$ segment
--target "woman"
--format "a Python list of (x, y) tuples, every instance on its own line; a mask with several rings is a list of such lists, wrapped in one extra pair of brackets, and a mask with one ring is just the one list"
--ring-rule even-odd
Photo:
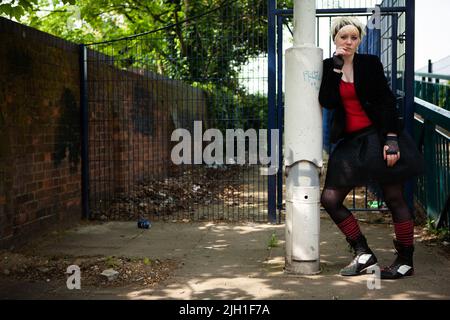
[(383, 192), (384, 199), (392, 214), (396, 238), (394, 244), (397, 254), (395, 261), (388, 267), (381, 270), (381, 279), (395, 279), (413, 275), (413, 234), (414, 228), (413, 215), (403, 196), (403, 183), (412, 177), (422, 173), (423, 160), (411, 138), (401, 130), (396, 107), (396, 99), (387, 82), (381, 62), (377, 56), (355, 53), (364, 35), (364, 28), (356, 18), (339, 18), (333, 22), (331, 33), (337, 49), (332, 58), (324, 60), (322, 80), (319, 97), (319, 101), (322, 107), (334, 110), (331, 131), (331, 142), (337, 144), (330, 156), (324, 188), (321, 197), (321, 203), (333, 220), (344, 234), (355, 254), (353, 261), (340, 271), (341, 275), (350, 276), (362, 274), (366, 269), (377, 263), (377, 259), (368, 244), (358, 225), (357, 221), (349, 210), (343, 206), (343, 201), (354, 187), (377, 183)]

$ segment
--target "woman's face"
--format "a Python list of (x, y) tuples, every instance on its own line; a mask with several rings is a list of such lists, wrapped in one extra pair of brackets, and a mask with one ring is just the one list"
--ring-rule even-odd
[(356, 51), (361, 41), (359, 31), (355, 26), (351, 25), (347, 25), (340, 30), (336, 36), (335, 41), (336, 49), (341, 48), (345, 51), (344, 55), (349, 56), (353, 55)]

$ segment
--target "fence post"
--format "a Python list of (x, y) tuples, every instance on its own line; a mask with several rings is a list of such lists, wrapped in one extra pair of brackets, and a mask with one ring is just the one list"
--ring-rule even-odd
[(424, 125), (425, 134), (424, 141), (424, 153), (426, 165), (426, 201), (427, 215), (435, 219), (437, 218), (439, 214), (437, 208), (437, 200), (438, 192), (436, 182), (437, 175), (436, 172), (436, 146), (434, 137), (435, 135), (435, 125), (429, 120), (425, 118)]
[[(279, 167), (277, 175), (277, 206), (278, 210), (282, 210), (283, 208), (282, 204), (283, 196), (283, 147), (282, 149), (283, 141), (283, 121), (284, 115), (283, 92), (282, 86), (283, 80), (282, 70), (283, 62), (283, 24), (284, 16), (277, 16), (277, 127), (279, 131), (279, 150), (278, 159)], [(280, 222), (281, 215), (279, 215), (278, 220)]]
[(444, 108), (449, 111), (450, 111), (450, 86), (445, 86), (445, 91), (446, 91), (445, 95)]
[[(405, 77), (405, 107), (404, 114), (405, 130), (413, 137), (414, 111), (415, 107), (414, 102), (414, 70), (415, 60), (414, 56), (415, 44), (414, 38), (415, 26), (415, 0), (410, 0), (406, 2), (406, 33)], [(414, 199), (415, 179), (413, 179), (405, 184), (405, 192), (406, 200), (411, 210), (414, 210)]]
[(394, 13), (391, 15), (392, 19), (392, 61), (391, 66), (392, 70), (391, 77), (392, 80), (391, 84), (392, 90), (395, 96), (397, 96), (398, 80), (398, 71), (397, 67), (398, 53), (397, 37), (398, 33), (398, 14)]
[[(430, 58), (428, 61), (428, 74), (432, 74), (433, 72), (433, 66), (432, 61)], [(428, 79), (428, 82), (432, 82), (432, 78), (430, 76)]]
[[(275, 129), (277, 124), (276, 119), (276, 48), (276, 21), (275, 16), (276, 4), (276, 0), (269, 0), (268, 3), (268, 133), (270, 138), (271, 130)], [(276, 174), (268, 174), (268, 218), (269, 222), (274, 223), (276, 222)], [(272, 155), (275, 149), (271, 145), (271, 140), (269, 137), (268, 142), (268, 154)]]
[(90, 219), (89, 200), (89, 168), (88, 145), (88, 130), (89, 126), (88, 119), (88, 110), (87, 81), (88, 73), (87, 64), (87, 47), (82, 43), (79, 48), (80, 81), (80, 102), (81, 124), (81, 150), (81, 169), (82, 177), (81, 175), (82, 191), (82, 217), (86, 219)]

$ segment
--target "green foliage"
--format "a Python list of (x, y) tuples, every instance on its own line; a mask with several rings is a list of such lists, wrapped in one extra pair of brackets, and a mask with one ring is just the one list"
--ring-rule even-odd
[(39, 1), (37, 0), (21, 0), (15, 1), (15, 0), (8, 3), (4, 3), (0, 4), (0, 14), (8, 16), (11, 18), (20, 19), (20, 17), (24, 15), (27, 10), (31, 10), (33, 6), (34, 5)]
[[(40, 4), (40, 0), (11, 0), (7, 3), (0, 4), (0, 15), (5, 15), (10, 18), (14, 18), (19, 21), (27, 12), (31, 12), (35, 11)], [(65, 4), (69, 3), (70, 4), (74, 4), (76, 0), (61, 0), (61, 3)]]
[(424, 228), (429, 234), (436, 236), (439, 241), (449, 240), (450, 238), (450, 230), (447, 228), (439, 227), (441, 228), (436, 228), (436, 222), (433, 218), (428, 218), (426, 224)]
[[(238, 80), (241, 69), (251, 59), (267, 53), (267, 0), (166, 0), (150, 1), (128, 0), (34, 0), (34, 7), (21, 17), (21, 22), (27, 25), (77, 43), (91, 43), (117, 39), (154, 30), (154, 32), (124, 40), (89, 46), (94, 50), (99, 51), (110, 57), (116, 67), (123, 69), (135, 68), (148, 70), (201, 88), (207, 93), (209, 117), (213, 119), (222, 119), (215, 127), (222, 129), (234, 127), (247, 128), (265, 128), (267, 121), (267, 98), (261, 95), (245, 93)], [(280, 8), (288, 7), (293, 4), (291, 0), (277, 2)]]
[(223, 132), (227, 129), (239, 128), (245, 130), (252, 128), (257, 130), (267, 128), (268, 101), (266, 96), (259, 94), (249, 94), (242, 88), (235, 90), (230, 89), (229, 87), (212, 83), (193, 83), (193, 86), (200, 88), (205, 92), (207, 99), (208, 119), (215, 119), (216, 123), (210, 123), (210, 126), (218, 129)]
[(450, 92), (450, 84), (442, 83), (439, 84), (419, 81), (415, 81), (415, 94), (422, 99), (428, 102), (444, 108), (448, 110), (450, 106), (449, 98)]
[(32, 11), (20, 21), (33, 27), (74, 42), (87, 43), (110, 40), (171, 26), (137, 39), (119, 42), (107, 47), (97, 47), (101, 52), (104, 48), (106, 54), (118, 56), (129, 65), (122, 66), (153, 66), (154, 70), (174, 78), (193, 81), (200, 79), (214, 79), (220, 81), (238, 74), (239, 68), (252, 57), (267, 51), (267, 0), (171, 0), (149, 1), (127, 0), (76, 0), (73, 5), (50, 0), (35, 0), (40, 8), (53, 8), (47, 15), (42, 16), (42, 12)]
[(274, 233), (272, 233), (270, 238), (268, 242), (268, 248), (270, 249), (278, 246), (278, 242), (277, 235)]
[(260, 94), (244, 94), (239, 96), (240, 102), (242, 106), (242, 110), (241, 115), (244, 120), (245, 118), (244, 129), (252, 128), (257, 129), (263, 129), (267, 128), (268, 112), (268, 101), (267, 96)]
[(105, 264), (110, 268), (115, 268), (119, 266), (120, 264), (119, 260), (116, 257), (112, 256), (108, 256), (106, 259)]

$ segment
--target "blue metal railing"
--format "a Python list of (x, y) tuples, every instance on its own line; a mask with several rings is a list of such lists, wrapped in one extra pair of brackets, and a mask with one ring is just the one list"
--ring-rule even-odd
[(427, 212), (428, 217), (435, 221), (437, 226), (449, 221), (450, 207), (450, 159), (449, 155), (450, 145), (450, 111), (448, 111), (416, 97), (414, 102), (416, 115), (421, 118), (415, 117), (414, 129), (421, 148), (425, 158), (426, 166), (426, 171), (424, 176), (418, 178), (416, 186), (415, 195), (417, 200)]
[(415, 96), (423, 100), (450, 111), (450, 76), (430, 73), (415, 73), (416, 78), (415, 83)]

